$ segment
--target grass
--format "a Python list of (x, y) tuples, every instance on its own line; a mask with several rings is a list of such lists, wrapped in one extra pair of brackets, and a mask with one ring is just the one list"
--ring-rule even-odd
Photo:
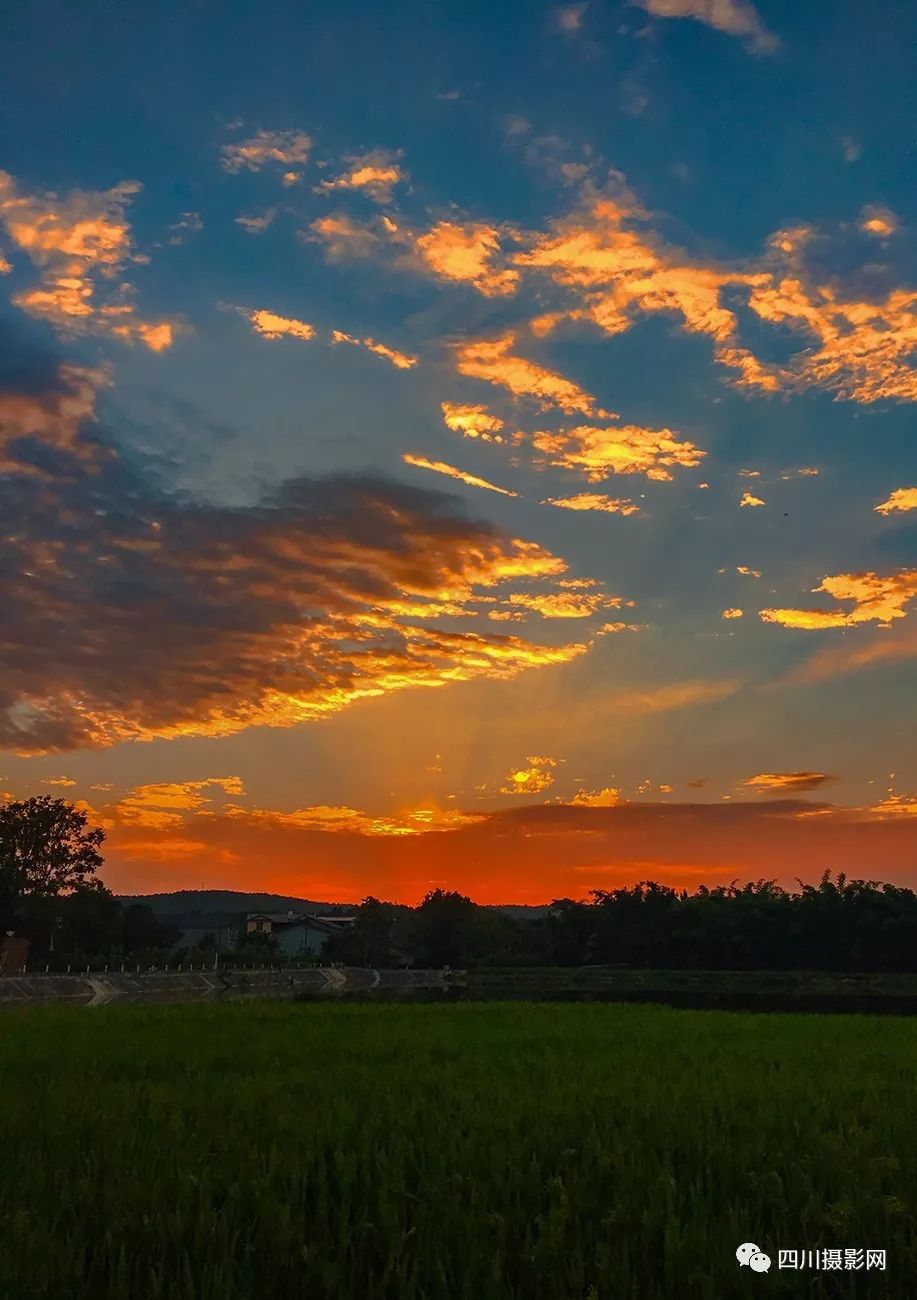
[[(0, 1224), (0, 1294), (6, 1300), (563, 1300), (724, 1300), (745, 1294), (898, 1297), (910, 1294), (917, 1267), (913, 1209), (917, 1204), (917, 1113), (911, 1102), (917, 1077), (917, 1024), (900, 1018), (769, 1016), (594, 1004), (325, 1005), (258, 1002), (215, 1006), (16, 1009), (0, 1014)], [(777, 1247), (879, 1247), (888, 1251), (887, 1273), (778, 1273)], [(775, 1259), (769, 1277), (738, 1270), (733, 1251), (753, 1240)]]

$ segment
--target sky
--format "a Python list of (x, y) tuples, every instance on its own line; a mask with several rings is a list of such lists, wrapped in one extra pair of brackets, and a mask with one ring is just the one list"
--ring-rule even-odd
[(917, 15), (904, 1), (801, 6), (780, 0), (587, 0), (583, 3), (204, 3), (186, 7), (38, 1), (7, 15), (0, 83), (0, 798), (49, 794), (76, 802), (107, 832), (104, 881), (119, 894), (202, 887), (265, 890), (342, 902), (373, 895), (412, 904), (438, 886), (493, 903), (535, 903), (652, 878), (684, 889), (760, 878), (816, 880), (826, 869), (917, 886), (917, 288), (914, 45)]

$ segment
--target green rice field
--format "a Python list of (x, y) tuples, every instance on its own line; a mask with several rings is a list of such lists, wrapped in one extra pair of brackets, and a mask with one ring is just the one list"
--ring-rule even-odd
[[(8, 1009), (0, 1013), (0, 1197), (0, 1295), (5, 1300), (519, 1300), (626, 1300), (657, 1297), (714, 1300), (756, 1295), (907, 1297), (917, 1284), (917, 1022), (899, 1017), (766, 1015), (585, 1003), (322, 1004), (263, 1001), (209, 1006)], [(887, 1269), (828, 1271), (778, 1269), (778, 1248), (885, 1249)], [(750, 1241), (773, 1258), (766, 1276), (738, 1266), (735, 1250)]]

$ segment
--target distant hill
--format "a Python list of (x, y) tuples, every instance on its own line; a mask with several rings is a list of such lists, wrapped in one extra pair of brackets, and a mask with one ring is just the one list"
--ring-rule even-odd
[(159, 916), (194, 915), (237, 917), (240, 913), (264, 911), (277, 912), (292, 910), (298, 912), (322, 913), (331, 911), (342, 912), (348, 910), (348, 906), (270, 893), (252, 893), (224, 890), (182, 890), (169, 893), (119, 896), (118, 901), (125, 905), (146, 904)]
[[(352, 904), (338, 904), (270, 893), (252, 893), (224, 890), (181, 890), (169, 893), (119, 896), (118, 901), (125, 905), (140, 903), (148, 906), (159, 916), (190, 918), (197, 915), (208, 918), (235, 918), (241, 913), (262, 911), (277, 912), (292, 910), (296, 912), (348, 914), (353, 908)], [(545, 913), (548, 906), (508, 905), (494, 905), (494, 909), (518, 920), (532, 920)]]

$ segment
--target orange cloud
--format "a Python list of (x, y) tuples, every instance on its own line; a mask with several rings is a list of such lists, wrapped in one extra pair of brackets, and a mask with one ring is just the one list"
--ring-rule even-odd
[(392, 349), (376, 341), (370, 337), (360, 339), (339, 330), (332, 330), (331, 335), (331, 340), (333, 344), (345, 343), (364, 347), (371, 352), (382, 357), (387, 360), (398, 369), (411, 369), (417, 364), (417, 358)]
[(852, 610), (788, 609), (767, 609), (760, 612), (762, 620), (791, 628), (812, 630), (852, 626), (873, 621), (887, 627), (893, 620), (905, 617), (905, 607), (917, 594), (917, 568), (886, 576), (880, 576), (873, 572), (827, 576), (813, 591), (826, 594), (838, 601), (851, 601), (854, 606)]
[(580, 426), (555, 433), (537, 432), (531, 435), (532, 445), (543, 454), (544, 464), (581, 472), (590, 483), (601, 482), (612, 474), (643, 474), (650, 480), (669, 481), (673, 478), (670, 467), (695, 467), (706, 454), (688, 440), (681, 440), (669, 429), (654, 430), (631, 425), (602, 427)]
[(241, 795), (245, 791), (240, 777), (211, 777), (196, 781), (148, 784), (134, 787), (127, 796), (104, 810), (105, 819), (112, 825), (136, 826), (151, 829), (162, 829), (183, 825), (186, 813), (199, 813), (210, 801), (210, 792), (214, 787), (222, 790), (225, 795)]
[(315, 335), (314, 327), (307, 323), (291, 318), (286, 318), (264, 309), (259, 309), (249, 313), (249, 319), (254, 329), (268, 339), (278, 339), (284, 336), (288, 336), (310, 341)]
[(656, 18), (691, 18), (726, 34), (743, 38), (752, 51), (762, 54), (773, 53), (780, 45), (779, 39), (766, 28), (750, 0), (632, 0)]
[[(582, 186), (578, 208), (552, 225), (548, 233), (531, 236), (528, 247), (514, 255), (514, 264), (545, 274), (574, 297), (573, 305), (545, 313), (529, 324), (540, 337), (566, 322), (587, 321), (612, 336), (630, 329), (641, 313), (660, 313), (678, 318), (685, 331), (709, 337), (716, 361), (736, 373), (732, 383), (751, 392), (799, 391), (814, 385), (834, 392), (839, 397), (867, 404), (888, 397), (917, 401), (917, 375), (911, 362), (917, 341), (917, 293), (896, 287), (868, 301), (825, 280), (824, 257), (811, 259), (810, 250), (825, 243), (825, 238), (809, 226), (780, 230), (771, 237), (764, 257), (755, 266), (735, 267), (704, 262), (665, 245), (648, 226), (647, 214), (618, 177), (613, 190), (598, 191), (588, 182)], [(747, 294), (748, 308), (763, 320), (800, 334), (800, 349), (783, 367), (762, 361), (742, 342), (737, 315), (721, 301), (726, 288)]]
[(490, 413), (484, 405), (476, 404), (461, 404), (449, 402), (442, 402), (441, 407), (445, 424), (448, 428), (469, 438), (485, 441), (502, 442), (503, 438), (498, 431), (504, 427), (504, 420)]
[(595, 399), (572, 381), (513, 353), (516, 336), (512, 330), (499, 337), (472, 341), (455, 347), (456, 368), (461, 374), (506, 388), (516, 397), (533, 399), (541, 409), (556, 407), (565, 412), (580, 412), (591, 415), (609, 415), (596, 408)]
[(739, 503), (740, 507), (746, 507), (755, 508), (765, 506), (766, 502), (761, 498), (754, 495), (748, 491), (744, 491)]
[(311, 235), (307, 237), (320, 242), (324, 247), (326, 257), (331, 261), (368, 258), (376, 251), (380, 243), (379, 235), (368, 225), (359, 222), (343, 213), (334, 213), (313, 221), (309, 227)]
[(503, 296), (515, 292), (520, 275), (516, 270), (495, 266), (494, 262), (500, 252), (500, 230), (483, 223), (460, 223), (441, 221), (425, 234), (416, 238), (414, 244), (415, 250), (430, 269), (437, 275), (445, 279), (470, 283), (484, 296)]
[(874, 508), (876, 512), (885, 515), (895, 512), (904, 512), (917, 509), (917, 487), (895, 489), (888, 498)]
[[(275, 132), (259, 130), (255, 135), (245, 140), (225, 145), (221, 151), (221, 163), (224, 170), (231, 173), (237, 173), (244, 170), (259, 171), (267, 164), (273, 162), (287, 166), (305, 164), (308, 160), (312, 144), (311, 138), (304, 132), (295, 130)], [(294, 176), (298, 179), (298, 174), (286, 173)]]
[[(13, 295), (14, 304), (32, 315), (46, 320), (56, 328), (72, 335), (89, 329), (114, 335), (128, 342), (141, 341), (157, 352), (171, 343), (174, 327), (166, 323), (152, 324), (135, 319), (130, 286), (119, 278), (126, 264), (149, 260), (133, 251), (130, 227), (125, 214), (126, 206), (141, 187), (138, 182), (124, 182), (104, 192), (73, 190), (63, 198), (55, 193), (29, 194), (22, 190), (8, 173), (0, 171), (0, 217), (12, 241), (23, 250), (40, 273), (40, 284)], [(101, 301), (96, 302), (96, 290), (103, 290)]]
[(722, 611), (722, 618), (725, 620), (734, 620), (743, 617), (744, 611), (738, 608), (729, 608)]
[(350, 834), (372, 837), (396, 837), (448, 832), (472, 825), (485, 819), (484, 814), (462, 812), (456, 809), (444, 810), (432, 806), (406, 810), (392, 816), (374, 815), (346, 806), (313, 806), (288, 812), (259, 809), (247, 810), (239, 808), (231, 809), (228, 815), (238, 821), (242, 820), (251, 825), (263, 825), (279, 830), (315, 830), (333, 834)]
[(377, 202), (386, 203), (391, 202), (393, 187), (407, 179), (397, 161), (398, 155), (384, 150), (376, 150), (348, 158), (349, 169), (334, 179), (321, 182), (319, 189), (327, 191), (338, 190), (358, 190), (367, 194)]
[(886, 238), (898, 230), (898, 220), (894, 213), (888, 209), (877, 205), (869, 205), (862, 210), (860, 227), (864, 232)]
[(620, 792), (616, 787), (606, 787), (595, 791), (580, 791), (568, 802), (575, 807), (614, 807), (622, 802)]
[(445, 475), (462, 482), (469, 486), (480, 488), (495, 492), (508, 497), (517, 497), (518, 493), (495, 485), (484, 479), (458, 469), (444, 462), (432, 461), (425, 458), (409, 454), (404, 454), (401, 459), (409, 465)]
[(584, 618), (606, 609), (619, 609), (624, 602), (622, 598), (593, 591), (568, 590), (546, 594), (512, 593), (506, 602), (511, 606), (527, 609), (538, 613), (545, 618)]
[(571, 497), (561, 498), (549, 498), (540, 503), (575, 511), (594, 511), (620, 514), (624, 516), (628, 516), (639, 513), (640, 508), (629, 499), (611, 498), (605, 495), (597, 493), (582, 493)]
[(500, 787), (500, 793), (516, 795), (538, 793), (550, 787), (554, 782), (553, 770), (557, 765), (558, 760), (551, 757), (530, 756), (526, 760), (528, 767), (511, 771), (505, 779), (505, 784)]
[(741, 575), (747, 576), (751, 576), (755, 578), (761, 578), (762, 574), (760, 570), (753, 569), (747, 566), (741, 565), (736, 567), (736, 572)]
[(12, 454), (12, 444), (21, 439), (34, 438), (76, 455), (92, 458), (97, 452), (96, 448), (79, 440), (82, 426), (94, 416), (97, 387), (107, 379), (103, 372), (65, 363), (59, 366), (53, 382), (42, 390), (27, 392), (0, 390), (0, 472), (7, 473), (17, 472), (40, 473), (32, 463)]
[(762, 773), (744, 779), (739, 784), (761, 793), (784, 792), (790, 794), (813, 790), (836, 778), (830, 774), (819, 772), (802, 771), (800, 772)]
[[(478, 604), (485, 594), (526, 618), (537, 611), (508, 602), (519, 583), (546, 582), (546, 595), (565, 574), (564, 561), (538, 545), (464, 519), (452, 497), (402, 485), (355, 477), (295, 480), (255, 507), (200, 507), (170, 499), (104, 447), (97, 463), (65, 462), (64, 473), (43, 478), (0, 476), (0, 518), (15, 504), (16, 518), (25, 522), (5, 540), (10, 572), (30, 575), (7, 590), (3, 672), (0, 682), (0, 746), (21, 753), (47, 753), (157, 737), (229, 735), (253, 726), (289, 726), (329, 716), (359, 701), (414, 687), (434, 688), (477, 678), (506, 680), (529, 668), (566, 663), (588, 651), (593, 640), (547, 645), (495, 632)], [(481, 620), (477, 632), (452, 630), (452, 617)]]

